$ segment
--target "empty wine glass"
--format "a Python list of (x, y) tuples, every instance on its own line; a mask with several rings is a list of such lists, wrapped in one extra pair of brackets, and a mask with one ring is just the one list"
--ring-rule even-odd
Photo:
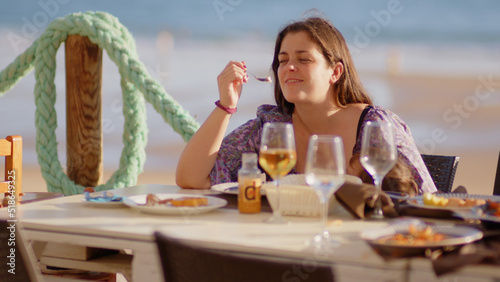
[(393, 127), (391, 123), (385, 122), (376, 122), (368, 121), (364, 128), (361, 148), (360, 161), (362, 165), (374, 180), (374, 184), (376, 187), (376, 197), (375, 208), (371, 218), (374, 219), (382, 219), (384, 218), (381, 199), (382, 185), (383, 180), (387, 173), (393, 168), (397, 161), (398, 154), (393, 135)]
[(307, 244), (317, 247), (322, 247), (333, 244), (339, 244), (339, 242), (332, 239), (327, 228), (327, 223), (329, 207), (329, 200), (332, 196), (344, 182), (345, 170), (345, 160), (342, 137), (333, 135), (312, 135), (309, 140), (306, 163), (305, 174), (307, 184), (313, 187), (318, 196), (321, 207), (322, 221), (323, 226), (322, 231), (314, 236)]
[(276, 187), (276, 203), (273, 209), (273, 216), (266, 220), (265, 222), (274, 223), (284, 223), (286, 222), (281, 215), (280, 204), (280, 193), (279, 184), (281, 177), (287, 175), (296, 163), (296, 155), (294, 133), (292, 124), (288, 123), (264, 123), (259, 155), (259, 162), (262, 167), (271, 177), (275, 181)]

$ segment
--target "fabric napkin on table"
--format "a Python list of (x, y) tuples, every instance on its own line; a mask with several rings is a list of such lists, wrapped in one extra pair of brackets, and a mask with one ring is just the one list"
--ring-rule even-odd
[[(374, 185), (368, 184), (362, 184), (344, 183), (337, 191), (335, 195), (337, 199), (347, 211), (348, 211), (356, 217), (362, 219), (368, 218), (373, 212), (375, 201), (376, 189)], [(382, 208), (385, 216), (390, 217), (396, 217), (397, 215), (393, 202), (388, 195), (382, 192)]]
[(438, 276), (453, 272), (466, 265), (481, 264), (485, 264), (500, 265), (500, 235), (496, 235), (494, 236), (489, 236), (480, 241), (465, 245), (450, 252), (445, 252), (441, 250), (435, 251), (431, 256), (434, 272)]
[(457, 187), (450, 193), (456, 193), (467, 194), (468, 192), (466, 188), (463, 186), (461, 185)]

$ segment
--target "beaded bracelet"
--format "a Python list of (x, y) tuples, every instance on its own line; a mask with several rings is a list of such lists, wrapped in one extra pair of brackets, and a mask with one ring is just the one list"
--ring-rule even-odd
[(237, 108), (232, 108), (226, 107), (220, 104), (220, 100), (219, 100), (215, 102), (215, 105), (219, 108), (223, 110), (229, 114), (233, 114), (237, 112)]

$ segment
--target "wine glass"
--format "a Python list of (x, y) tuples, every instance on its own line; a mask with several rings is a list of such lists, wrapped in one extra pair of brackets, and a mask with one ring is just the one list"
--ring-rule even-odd
[(385, 122), (378, 122), (368, 121), (364, 128), (361, 148), (360, 161), (362, 165), (374, 180), (374, 184), (376, 188), (376, 195), (375, 208), (371, 219), (383, 219), (384, 217), (382, 209), (381, 194), (382, 190), (382, 182), (387, 173), (393, 168), (397, 161), (398, 154), (393, 135), (393, 127), (391, 123)]
[(289, 173), (296, 163), (296, 155), (294, 133), (292, 124), (288, 123), (265, 123), (263, 129), (260, 147), (259, 162), (261, 166), (270, 176), (275, 181), (276, 187), (276, 204), (273, 208), (273, 216), (265, 220), (265, 222), (272, 223), (284, 223), (286, 222), (281, 215), (280, 204), (280, 194), (279, 183), (281, 178)]
[(307, 244), (317, 247), (322, 247), (333, 244), (341, 244), (331, 238), (327, 226), (329, 206), (329, 200), (332, 196), (344, 182), (346, 166), (343, 145), (343, 141), (340, 136), (332, 135), (312, 135), (309, 140), (305, 171), (306, 183), (313, 187), (318, 196), (321, 207), (322, 219), (323, 226), (322, 231), (314, 236)]

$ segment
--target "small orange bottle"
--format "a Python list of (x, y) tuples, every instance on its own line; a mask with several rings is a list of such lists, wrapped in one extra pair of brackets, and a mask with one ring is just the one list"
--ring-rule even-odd
[(239, 191), (238, 198), (238, 208), (241, 213), (259, 213), (261, 210), (261, 189), (262, 183), (261, 176), (261, 172), (257, 166), (257, 153), (243, 153), (242, 158), (242, 168), (238, 172)]

